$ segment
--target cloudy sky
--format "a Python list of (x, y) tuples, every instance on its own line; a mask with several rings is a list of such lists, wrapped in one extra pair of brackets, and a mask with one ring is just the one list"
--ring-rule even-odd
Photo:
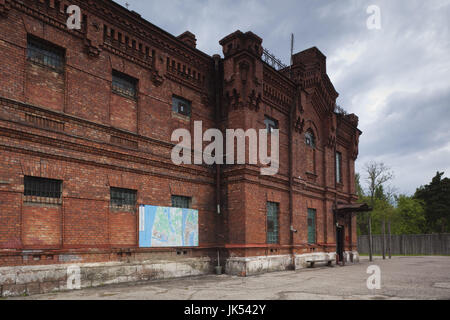
[[(130, 10), (138, 11), (148, 21), (177, 36), (188, 29), (196, 35), (199, 49), (209, 54), (222, 53), (218, 41), (238, 29), (245, 32), (250, 30), (264, 39), (263, 45), (287, 64), (289, 59), (291, 33), (295, 33), (295, 53), (316, 45), (327, 57), (328, 73), (340, 96), (337, 102), (349, 112), (357, 114), (360, 118), (360, 128), (364, 133), (360, 141), (360, 154), (357, 164), (357, 171), (362, 173), (365, 162), (373, 160), (383, 162), (394, 170), (395, 178), (392, 183), (401, 193), (412, 194), (417, 187), (430, 181), (437, 171), (444, 171), (450, 176), (450, 0), (370, 0), (277, 0), (116, 0), (123, 5), (128, 1)], [(381, 16), (381, 30), (367, 29), (367, 20), (371, 15), (366, 12), (370, 5), (379, 6)]]

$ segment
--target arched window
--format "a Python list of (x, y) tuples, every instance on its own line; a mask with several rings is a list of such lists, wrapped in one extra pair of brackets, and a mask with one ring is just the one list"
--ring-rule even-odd
[(305, 141), (306, 145), (311, 146), (309, 147), (314, 148), (316, 147), (316, 143), (314, 135), (311, 131), (307, 131), (305, 135)]

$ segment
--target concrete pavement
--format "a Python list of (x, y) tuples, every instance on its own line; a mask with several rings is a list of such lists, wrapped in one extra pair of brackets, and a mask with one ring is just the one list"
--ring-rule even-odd
[[(96, 300), (100, 299), (169, 300), (308, 300), (385, 299), (443, 299), (450, 300), (450, 257), (395, 257), (391, 260), (383, 261), (380, 257), (376, 257), (374, 263), (369, 263), (367, 256), (361, 258), (361, 263), (353, 265), (307, 269), (296, 271), (279, 272), (244, 278), (225, 275), (219, 276), (211, 275), (193, 278), (164, 281), (116, 285), (69, 292), (62, 292), (28, 297), (10, 298), (12, 300), (20, 299), (43, 300)], [(381, 268), (381, 290), (369, 290), (366, 285), (367, 279), (370, 275), (366, 273), (368, 266), (374, 264)]]

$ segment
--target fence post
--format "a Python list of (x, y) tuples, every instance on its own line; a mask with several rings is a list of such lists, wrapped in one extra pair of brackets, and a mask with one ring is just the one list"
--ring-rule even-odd
[(388, 220), (388, 251), (389, 259), (393, 258), (392, 257), (391, 252), (391, 223), (389, 218)]
[(386, 239), (385, 224), (385, 220), (383, 217), (382, 222), (382, 252), (383, 260), (387, 259), (386, 258), (386, 249), (385, 251), (386, 243)]
[(369, 211), (368, 223), (369, 231), (369, 261), (372, 262), (373, 260), (372, 243), (372, 239), (371, 216)]

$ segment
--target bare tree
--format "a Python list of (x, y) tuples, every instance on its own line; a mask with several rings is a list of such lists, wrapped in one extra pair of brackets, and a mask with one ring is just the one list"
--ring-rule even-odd
[[(385, 163), (372, 161), (365, 164), (365, 171), (367, 175), (366, 180), (368, 184), (368, 193), (370, 197), (371, 206), (373, 209), (375, 202), (375, 196), (376, 190), (383, 186), (387, 182), (393, 179), (394, 175), (390, 168), (383, 164)], [(368, 217), (369, 239), (369, 253), (370, 261), (373, 261), (372, 246), (373, 241), (372, 236), (372, 227), (371, 214), (370, 211)], [(385, 238), (384, 232), (385, 232), (383, 227), (383, 235)], [(383, 249), (383, 255), (385, 255), (384, 248)], [(384, 225), (384, 219), (383, 222)]]

